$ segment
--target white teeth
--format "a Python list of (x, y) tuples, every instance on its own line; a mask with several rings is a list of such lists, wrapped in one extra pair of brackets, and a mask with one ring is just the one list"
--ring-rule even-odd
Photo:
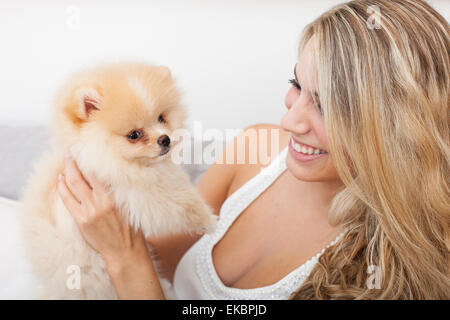
[(300, 152), (306, 154), (312, 155), (312, 154), (316, 155), (321, 154), (326, 152), (322, 150), (317, 148), (313, 148), (309, 147), (301, 146), (294, 141), (292, 137), (291, 139), (291, 141), (293, 148), (296, 150), (294, 151)]

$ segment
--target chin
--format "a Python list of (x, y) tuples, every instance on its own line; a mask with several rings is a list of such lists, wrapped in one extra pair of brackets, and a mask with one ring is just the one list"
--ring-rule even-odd
[[(315, 163), (303, 163), (295, 159), (288, 153), (286, 160), (286, 166), (293, 176), (299, 180), (307, 182), (322, 182), (338, 180), (338, 177), (336, 173), (332, 173), (329, 169), (327, 171), (327, 162), (323, 161)], [(325, 158), (319, 160), (326, 160)]]

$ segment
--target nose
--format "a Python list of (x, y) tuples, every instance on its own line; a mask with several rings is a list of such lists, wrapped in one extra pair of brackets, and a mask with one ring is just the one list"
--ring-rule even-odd
[(285, 104), (288, 110), (282, 119), (280, 124), (283, 129), (287, 131), (293, 132), (297, 134), (304, 134), (308, 133), (311, 129), (309, 109), (311, 109), (307, 107), (307, 103), (304, 98), (299, 96), (290, 90), (286, 96), (285, 100)]
[(285, 96), (285, 105), (287, 109), (290, 109), (295, 102), (298, 96), (298, 93), (296, 93), (295, 89), (292, 85), (291, 87), (288, 91)]
[(158, 145), (165, 147), (168, 147), (170, 144), (170, 140), (169, 136), (165, 135), (163, 135), (159, 137), (157, 141)]

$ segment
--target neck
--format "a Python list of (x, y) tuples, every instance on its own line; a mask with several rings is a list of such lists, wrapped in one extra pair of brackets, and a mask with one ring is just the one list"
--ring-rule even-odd
[(298, 194), (304, 195), (301, 200), (302, 204), (310, 209), (306, 211), (318, 218), (328, 220), (328, 214), (332, 200), (344, 187), (344, 185), (341, 180), (323, 181), (318, 182), (304, 181), (298, 179), (291, 174), (292, 185), (298, 192)]
[(341, 180), (333, 180), (335, 181), (315, 182), (309, 182), (309, 187), (316, 196), (317, 200), (321, 203), (330, 205), (332, 200), (336, 195), (338, 193), (344, 188), (344, 186)]

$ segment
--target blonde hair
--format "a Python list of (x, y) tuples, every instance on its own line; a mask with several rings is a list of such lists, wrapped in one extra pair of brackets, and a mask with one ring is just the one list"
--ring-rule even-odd
[[(449, 26), (446, 20), (423, 0), (363, 0), (346, 2), (326, 12), (304, 29), (299, 46), (301, 52), (308, 40), (313, 39), (318, 76), (318, 89), (332, 157), (339, 175), (346, 187), (333, 200), (329, 214), (331, 224), (346, 226), (349, 230), (343, 238), (325, 251), (307, 279), (291, 298), (302, 299), (448, 299), (450, 295), (449, 260), (450, 237), (449, 136)], [(376, 266), (380, 288), (372, 288), (368, 283), (371, 274), (368, 266)], [(379, 10), (379, 25), (373, 28), (373, 12), (369, 8)]]

